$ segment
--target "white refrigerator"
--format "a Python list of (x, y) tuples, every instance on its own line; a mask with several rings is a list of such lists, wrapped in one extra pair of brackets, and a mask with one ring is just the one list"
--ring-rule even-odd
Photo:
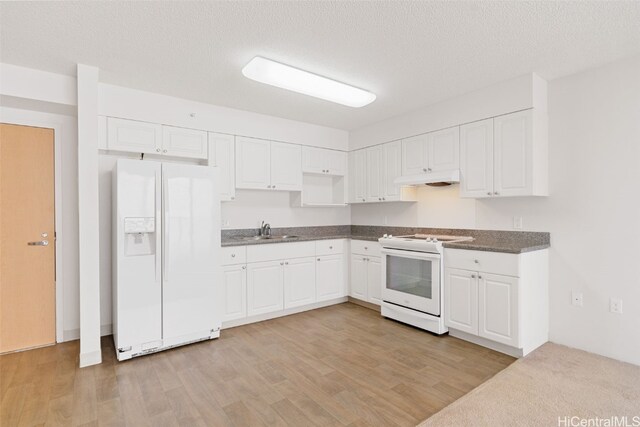
[(217, 170), (211, 167), (138, 160), (119, 159), (113, 174), (113, 334), (118, 361), (185, 344), (219, 337), (221, 324), (219, 289), (221, 284), (221, 273), (218, 265), (220, 246), (220, 202), (217, 187)]

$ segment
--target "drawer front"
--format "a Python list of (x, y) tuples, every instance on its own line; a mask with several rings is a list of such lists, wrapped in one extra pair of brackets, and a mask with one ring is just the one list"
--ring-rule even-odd
[(223, 247), (221, 251), (221, 256), (222, 258), (221, 265), (227, 265), (242, 264), (246, 263), (246, 246), (235, 246), (231, 247)]
[(445, 251), (445, 266), (448, 268), (454, 268), (482, 272), (518, 277), (520, 274), (520, 256), (516, 254), (512, 254), (482, 251), (451, 249), (446, 248)]
[(258, 262), (276, 260), (283, 260), (295, 258), (310, 257), (315, 256), (315, 242), (309, 242), (280, 243), (270, 244), (264, 244), (247, 246), (247, 262)]
[(335, 240), (323, 240), (315, 242), (316, 256), (325, 255), (340, 254), (344, 253), (345, 241), (340, 239)]
[(381, 255), (381, 246), (378, 242), (355, 240), (351, 240), (351, 253), (358, 254), (375, 256), (380, 257)]

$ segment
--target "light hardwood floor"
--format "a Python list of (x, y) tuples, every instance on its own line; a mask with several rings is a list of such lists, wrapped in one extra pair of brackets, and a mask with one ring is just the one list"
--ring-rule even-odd
[(111, 337), (103, 338), (103, 364), (79, 370), (77, 341), (0, 357), (0, 426), (60, 425), (173, 426), (344, 425), (410, 426), (418, 423), (452, 402), (512, 363), (514, 358), (450, 337), (439, 337), (381, 317), (374, 311), (348, 303), (222, 331), (220, 339), (191, 345), (119, 363), (115, 359)]

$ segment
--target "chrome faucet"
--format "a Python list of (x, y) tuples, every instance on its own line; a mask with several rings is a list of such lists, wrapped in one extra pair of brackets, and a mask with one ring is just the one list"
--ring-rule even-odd
[(271, 236), (271, 227), (269, 223), (265, 223), (263, 220), (261, 226), (259, 233), (259, 235), (264, 236)]

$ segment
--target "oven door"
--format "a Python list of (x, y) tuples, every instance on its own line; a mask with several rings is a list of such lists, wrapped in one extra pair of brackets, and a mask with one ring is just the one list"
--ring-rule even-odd
[(429, 253), (383, 248), (382, 252), (383, 296), (384, 301), (434, 315), (440, 316), (440, 268), (441, 258), (440, 254)]

